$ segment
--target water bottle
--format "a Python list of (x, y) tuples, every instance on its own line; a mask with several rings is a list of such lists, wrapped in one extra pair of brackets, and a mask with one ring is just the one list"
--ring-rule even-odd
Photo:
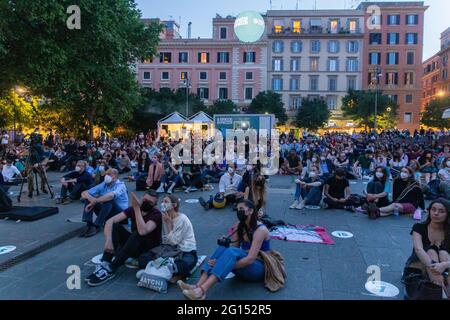
[(398, 208), (395, 208), (394, 211), (394, 217), (397, 218), (400, 216), (400, 213)]

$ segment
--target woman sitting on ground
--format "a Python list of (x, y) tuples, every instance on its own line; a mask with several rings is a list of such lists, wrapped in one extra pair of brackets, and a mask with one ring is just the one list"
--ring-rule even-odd
[(266, 211), (267, 195), (266, 180), (264, 176), (256, 172), (252, 177), (250, 187), (245, 189), (244, 195), (244, 199), (252, 201), (255, 205), (255, 209), (258, 214), (258, 219), (264, 216)]
[(438, 170), (436, 166), (436, 160), (433, 155), (433, 152), (429, 151), (425, 151), (419, 159), (420, 168), (420, 172), (425, 181), (426, 185), (430, 183), (430, 181), (435, 180), (437, 176)]
[(219, 246), (210, 258), (207, 263), (203, 265), (201, 277), (195, 286), (187, 284), (182, 281), (178, 281), (178, 285), (182, 289), (185, 296), (192, 300), (205, 300), (207, 291), (211, 288), (218, 282), (224, 281), (228, 274), (232, 272), (244, 280), (249, 281), (263, 281), (265, 278), (265, 266), (263, 262), (257, 258), (260, 251), (270, 251), (270, 235), (268, 230), (263, 224), (258, 222), (257, 213), (253, 203), (248, 200), (241, 200), (238, 204), (237, 216), (239, 221), (233, 227), (234, 232), (231, 237), (231, 247)]
[(396, 211), (405, 214), (413, 214), (418, 208), (425, 209), (423, 192), (419, 183), (415, 179), (415, 173), (410, 167), (403, 167), (400, 171), (399, 177), (394, 180), (393, 187), (393, 204), (380, 208), (376, 215), (382, 217), (392, 215)]
[[(296, 179), (296, 190), (295, 194), (294, 203), (290, 207), (290, 209), (294, 209), (301, 210), (307, 205), (311, 205), (318, 206), (322, 199), (323, 185), (323, 181), (320, 177), (319, 167), (316, 165), (312, 165), (306, 174), (306, 179)], [(300, 202), (300, 197), (302, 199)]]
[(148, 174), (149, 168), (151, 163), (150, 160), (148, 153), (145, 151), (141, 151), (137, 160), (137, 171), (133, 175), (128, 177), (128, 180), (133, 181), (137, 181), (141, 179), (145, 179)]
[(374, 210), (371, 208), (378, 208), (385, 207), (389, 205), (389, 201), (388, 196), (391, 191), (391, 184), (389, 180), (388, 172), (386, 167), (381, 166), (376, 168), (375, 175), (372, 180), (368, 184), (365, 193), (366, 204), (361, 207), (356, 209), (356, 211), (362, 212), (366, 213), (369, 209)]
[(450, 202), (443, 199), (438, 199), (431, 203), (428, 210), (428, 217), (426, 221), (422, 223), (418, 223), (413, 226), (411, 233), (413, 237), (413, 244), (414, 248), (412, 254), (406, 263), (406, 267), (411, 268), (419, 269), (423, 274), (428, 276), (430, 281), (439, 286), (447, 288), (447, 294), (450, 289), (450, 280), (444, 278), (443, 274), (449, 271), (450, 267)]

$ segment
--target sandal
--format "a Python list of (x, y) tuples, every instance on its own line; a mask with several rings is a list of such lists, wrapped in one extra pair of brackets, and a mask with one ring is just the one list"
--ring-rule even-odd
[(197, 285), (192, 285), (188, 284), (181, 280), (179, 280), (176, 282), (178, 286), (181, 290), (190, 290), (194, 289), (198, 287)]
[[(198, 286), (198, 287), (193, 289), (187, 290), (183, 290), (183, 294), (188, 298), (191, 300), (205, 300), (206, 298), (206, 294), (202, 286)], [(199, 295), (193, 290), (197, 289), (197, 288), (201, 290), (201, 295)]]

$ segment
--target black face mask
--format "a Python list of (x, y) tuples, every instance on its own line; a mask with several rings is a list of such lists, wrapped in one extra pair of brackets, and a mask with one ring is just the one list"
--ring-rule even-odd
[(141, 211), (146, 212), (147, 212), (147, 213), (152, 211), (154, 207), (154, 204), (152, 202), (148, 201), (144, 201), (141, 206)]
[(264, 181), (260, 180), (257, 180), (255, 184), (256, 186), (260, 187), (264, 187), (265, 184)]
[(244, 222), (245, 221), (247, 217), (245, 213), (245, 210), (238, 210), (237, 213), (237, 217), (240, 222)]

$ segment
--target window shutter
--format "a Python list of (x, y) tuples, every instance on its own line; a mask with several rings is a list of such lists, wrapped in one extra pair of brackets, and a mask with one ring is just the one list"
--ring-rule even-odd
[(198, 53), (198, 63), (202, 62), (201, 61), (201, 53)]
[(283, 71), (285, 69), (283, 68), (284, 60), (283, 59), (280, 59), (280, 71)]
[(275, 71), (275, 59), (273, 59), (272, 62), (272, 70)]

